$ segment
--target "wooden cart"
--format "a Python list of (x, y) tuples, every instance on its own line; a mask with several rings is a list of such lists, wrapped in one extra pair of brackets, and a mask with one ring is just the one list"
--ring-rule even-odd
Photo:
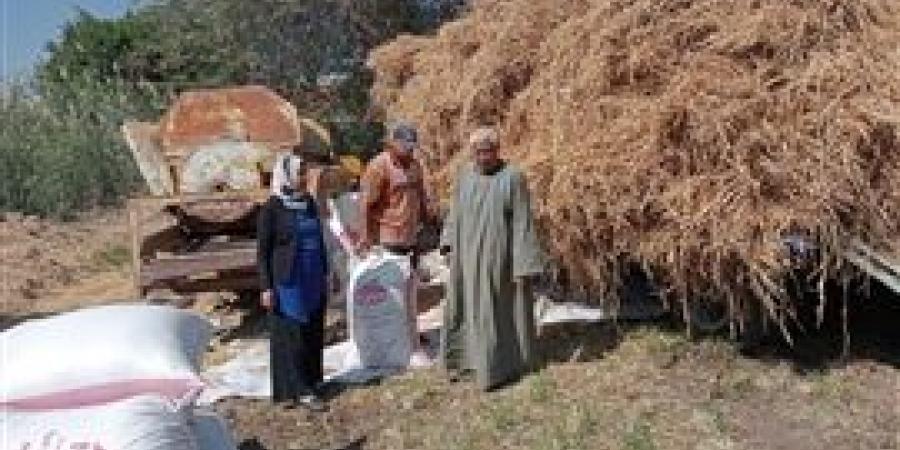
[(230, 291), (249, 294), (257, 291), (258, 283), (256, 261), (255, 225), (257, 212), (268, 195), (266, 191), (254, 191), (182, 196), (167, 198), (136, 198), (129, 201), (128, 210), (133, 260), (133, 275), (135, 292), (141, 299), (153, 290), (165, 290), (180, 294), (220, 291)]
[[(329, 131), (312, 120), (299, 117), (294, 106), (267, 88), (260, 86), (240, 86), (182, 93), (158, 123), (127, 122), (122, 125), (123, 134), (152, 196), (131, 199), (128, 205), (133, 263), (134, 292), (142, 299), (151, 291), (163, 290), (181, 294), (229, 291), (254, 297), (258, 290), (256, 255), (256, 219), (259, 209), (268, 197), (272, 166), (277, 152), (301, 152), (314, 166), (309, 174), (310, 188), (320, 201), (349, 187), (355, 177), (333, 156)], [(259, 177), (257, 183), (212, 185), (197, 184), (197, 174), (206, 174), (208, 159), (193, 160), (194, 156), (216, 154), (219, 148), (232, 152), (246, 152), (247, 158), (239, 161), (241, 170)], [(194, 175), (193, 188), (186, 189), (184, 175)]]

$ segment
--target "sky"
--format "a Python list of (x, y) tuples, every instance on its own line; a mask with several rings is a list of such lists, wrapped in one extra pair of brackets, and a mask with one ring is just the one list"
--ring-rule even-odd
[(135, 0), (0, 0), (0, 80), (28, 73), (41, 56), (47, 43), (57, 37), (62, 27), (67, 21), (75, 16), (77, 8), (81, 8), (99, 17), (117, 17), (123, 15)]

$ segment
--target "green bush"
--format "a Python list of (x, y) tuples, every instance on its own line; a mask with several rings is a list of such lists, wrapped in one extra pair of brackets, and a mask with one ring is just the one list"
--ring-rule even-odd
[[(367, 157), (374, 152), (382, 133), (380, 124), (369, 121), (369, 90), (373, 79), (363, 64), (369, 49), (402, 32), (420, 32), (437, 25), (435, 16), (422, 13), (416, 0), (360, 0), (351, 2), (328, 0), (149, 0), (136, 3), (137, 9), (118, 19), (99, 19), (82, 12), (63, 31), (61, 38), (48, 46), (48, 58), (37, 66), (32, 80), (5, 84), (0, 104), (0, 210), (66, 218), (93, 206), (115, 204), (142, 184), (119, 129), (124, 119), (156, 120), (175, 95), (187, 89), (251, 83), (268, 85), (295, 104), (300, 112), (325, 124), (335, 133), (335, 151)], [(329, 88), (318, 85), (320, 77), (337, 74), (345, 80)]]
[(0, 107), (0, 128), (3, 132), (0, 145), (0, 211), (22, 211), (27, 213), (66, 218), (81, 210), (95, 206), (112, 204), (133, 190), (139, 180), (129, 153), (115, 129), (116, 122), (106, 119), (117, 115), (115, 105), (100, 106), (103, 99), (96, 99), (97, 108), (92, 111), (60, 108), (48, 99), (24, 94), (24, 87), (15, 87), (13, 93), (6, 95)]

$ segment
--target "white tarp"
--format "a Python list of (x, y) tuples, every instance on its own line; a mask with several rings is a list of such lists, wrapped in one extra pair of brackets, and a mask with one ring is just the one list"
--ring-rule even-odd
[[(208, 386), (199, 396), (197, 404), (210, 405), (222, 399), (231, 397), (252, 398), (271, 398), (271, 384), (269, 368), (269, 341), (262, 339), (232, 341), (228, 351), (230, 358), (227, 362), (209, 369), (202, 375)], [(358, 384), (398, 373), (398, 368), (365, 368), (361, 363), (356, 346), (349, 340), (327, 347), (324, 351), (323, 363), (326, 383)], [(420, 331), (433, 333), (438, 331), (441, 318), (440, 306), (431, 311), (421, 314), (418, 319)], [(430, 340), (425, 352), (436, 356), (438, 340)]]
[[(268, 341), (264, 340), (233, 341), (230, 351), (232, 358), (222, 365), (210, 369), (203, 375), (209, 386), (197, 403), (210, 404), (227, 397), (267, 398), (271, 396)], [(325, 381), (343, 383), (363, 383), (373, 379), (394, 374), (403, 369), (394, 367), (366, 367), (361, 361), (359, 348), (352, 339), (324, 349)], [(539, 302), (536, 320), (539, 326), (567, 322), (595, 322), (608, 320), (611, 316), (607, 310), (574, 303), (553, 303), (543, 296)], [(418, 316), (418, 330), (430, 336), (425, 352), (433, 357), (437, 355), (438, 337), (442, 321), (442, 309), (440, 305)], [(448, 270), (439, 255), (431, 254), (423, 258), (423, 267), (428, 273), (428, 277), (437, 282), (446, 277)], [(379, 314), (389, 314), (393, 320), (405, 320), (405, 311), (395, 304), (390, 311), (382, 311), (374, 316), (375, 329), (381, 327), (383, 318)], [(394, 336), (389, 336), (391, 343), (395, 339), (406, 341), (406, 331), (397, 324), (392, 323)], [(359, 331), (353, 331), (355, 325), (349, 324), (352, 335), (359, 337)], [(370, 336), (372, 332), (364, 331), (363, 336)], [(389, 283), (399, 284), (399, 278)]]
[[(232, 358), (224, 364), (210, 369), (203, 375), (209, 386), (203, 393), (198, 401), (199, 404), (211, 404), (226, 397), (269, 398), (271, 394), (269, 367), (269, 349), (267, 340), (234, 341), (231, 351)], [(364, 368), (361, 364), (357, 348), (350, 340), (325, 348), (324, 357), (324, 366), (327, 382), (332, 382), (352, 384), (365, 382), (398, 373), (397, 369), (386, 369)], [(606, 320), (608, 316), (604, 310), (571, 303), (567, 304), (547, 303), (543, 305), (542, 312), (536, 319), (540, 326), (568, 322), (593, 322)], [(427, 312), (420, 314), (418, 318), (418, 329), (422, 332), (436, 337), (439, 333), (442, 320), (442, 307), (438, 306)], [(425, 350), (430, 356), (437, 356), (438, 339), (430, 339)]]
[(0, 347), (3, 351), (0, 367), (0, 405), (36, 399), (45, 407), (54, 406), (52, 402), (93, 402), (116, 399), (142, 388), (170, 390), (191, 381), (199, 382), (199, 361), (207, 346), (212, 332), (211, 324), (203, 316), (169, 307), (145, 305), (113, 305), (86, 309), (39, 320), (29, 321), (0, 333)]
[(238, 340), (230, 342), (228, 351), (231, 359), (220, 365), (209, 368), (202, 376), (208, 386), (200, 395), (196, 403), (202, 405), (209, 405), (221, 399), (231, 397), (254, 398), (270, 398), (272, 390), (271, 384), (269, 344), (268, 340), (260, 339)]

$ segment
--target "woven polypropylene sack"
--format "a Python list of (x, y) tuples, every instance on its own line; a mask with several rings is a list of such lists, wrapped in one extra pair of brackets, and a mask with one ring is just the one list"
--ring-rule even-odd
[(200, 315), (164, 306), (138, 305), (118, 305), (92, 308), (24, 323), (0, 334), (0, 347), (3, 353), (0, 363), (0, 406), (46, 408), (83, 405), (112, 400), (150, 391), (171, 397), (186, 394), (188, 386), (199, 385), (199, 360), (207, 346), (213, 330), (210, 322)]
[(351, 276), (348, 303), (348, 325), (351, 339), (358, 350), (362, 366), (366, 368), (402, 368), (408, 366), (411, 350), (406, 303), (407, 287), (410, 281), (411, 271), (409, 258), (391, 255), (384, 252), (374, 252), (356, 265)]
[(139, 396), (111, 403), (84, 408), (43, 411), (4, 411), (0, 416), (0, 444), (4, 450), (54, 450), (58, 449), (115, 450), (198, 450), (196, 433), (190, 426), (189, 411), (159, 397), (151, 396)]

